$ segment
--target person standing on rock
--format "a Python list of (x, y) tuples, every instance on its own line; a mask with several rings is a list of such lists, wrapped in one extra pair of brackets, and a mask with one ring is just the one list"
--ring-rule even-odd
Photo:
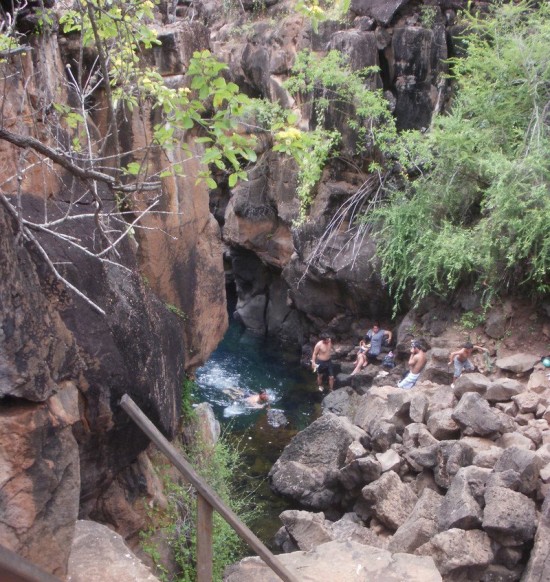
[(361, 369), (365, 368), (368, 364), (376, 361), (382, 349), (382, 347), (385, 341), (389, 344), (392, 339), (392, 334), (390, 331), (381, 329), (379, 322), (375, 321), (371, 329), (367, 331), (364, 340), (361, 340), (358, 354), (355, 362), (356, 366), (350, 375), (356, 375)]
[(487, 349), (481, 346), (474, 345), (470, 342), (466, 342), (460, 349), (450, 354), (448, 365), (454, 364), (454, 368), (453, 381), (450, 388), (454, 388), (454, 384), (464, 371), (471, 371), (475, 370), (475, 366), (469, 359), (475, 350), (482, 351), (488, 353)]
[(323, 380), (324, 376), (328, 376), (329, 388), (329, 392), (333, 390), (334, 382), (334, 372), (331, 358), (332, 346), (332, 342), (329, 334), (323, 333), (314, 348), (311, 361), (313, 371), (317, 373), (317, 381), (319, 389), (322, 393), (323, 389)]
[(425, 365), (427, 360), (425, 347), (421, 341), (417, 340), (413, 340), (411, 343), (410, 356), (408, 361), (409, 371), (405, 377), (398, 383), (398, 387), (406, 390), (413, 388), (417, 381)]

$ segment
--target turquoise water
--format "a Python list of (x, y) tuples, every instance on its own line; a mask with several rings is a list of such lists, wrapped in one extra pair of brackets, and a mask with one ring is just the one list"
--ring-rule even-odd
[[(211, 404), (223, 430), (229, 431), (242, 451), (247, 474), (243, 479), (248, 489), (254, 492), (253, 503), (259, 503), (261, 516), (251, 527), (259, 538), (271, 548), (274, 535), (281, 525), (278, 516), (280, 512), (291, 507), (289, 503), (272, 494), (266, 480), (269, 470), (291, 438), (319, 416), (322, 396), (317, 389), (314, 375), (311, 371), (300, 366), (299, 351), (284, 351), (267, 340), (249, 333), (236, 323), (232, 323), (222, 341), (207, 363), (196, 372), (196, 381), (199, 388), (198, 399)], [(274, 427), (269, 424), (267, 410), (246, 408), (225, 392), (235, 388), (256, 393), (261, 389), (267, 390), (271, 408), (282, 411), (289, 422), (285, 427)]]

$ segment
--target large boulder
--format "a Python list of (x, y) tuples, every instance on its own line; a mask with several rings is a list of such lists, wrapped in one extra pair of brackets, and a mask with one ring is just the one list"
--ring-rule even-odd
[(422, 492), (412, 512), (391, 538), (388, 549), (393, 552), (402, 552), (411, 553), (417, 548), (429, 541), (432, 537), (438, 533), (437, 521), (443, 499), (443, 497), (431, 489), (427, 488)]
[(459, 469), (454, 477), (441, 505), (438, 517), (438, 527), (440, 532), (454, 528), (460, 528), (466, 530), (480, 528), (483, 512), (481, 504), (485, 486), (490, 470), (472, 466)]
[(518, 546), (531, 541), (534, 537), (537, 528), (535, 504), (531, 499), (521, 493), (502, 487), (488, 487), (485, 493), (485, 506), (482, 527), (490, 536), (504, 546)]
[(522, 578), (522, 582), (536, 582), (546, 580), (550, 580), (550, 496), (547, 496), (542, 507), (539, 525), (536, 533), (534, 546), (531, 552), (527, 567)]
[[(308, 552), (296, 552), (278, 555), (278, 559), (301, 580), (314, 580), (318, 582), (333, 582), (337, 581), (356, 582), (367, 580), (383, 580), (389, 582), (441, 582), (441, 577), (430, 556), (416, 556), (400, 553), (392, 554), (386, 550), (370, 547), (351, 541), (333, 541), (319, 546)], [(258, 557), (242, 559), (238, 564), (229, 567), (224, 574), (224, 582), (280, 582), (280, 578)]]
[(270, 485), (278, 494), (295, 500), (308, 509), (323, 510), (338, 504), (340, 499), (338, 473), (345, 463), (349, 445), (364, 436), (364, 432), (350, 423), (346, 418), (337, 416), (331, 413), (326, 413), (293, 438), (269, 472)]
[(497, 359), (495, 363), (496, 367), (500, 369), (500, 370), (512, 372), (518, 374), (522, 374), (528, 372), (533, 369), (536, 364), (540, 361), (540, 356), (536, 356), (532, 354), (520, 353)]
[(535, 491), (539, 476), (541, 460), (534, 452), (527, 449), (516, 447), (510, 447), (504, 451), (495, 465), (488, 481), (488, 486), (503, 486), (522, 493), (526, 495), (530, 495)]
[(391, 530), (395, 531), (402, 525), (412, 512), (417, 502), (417, 497), (410, 485), (403, 483), (394, 471), (389, 471), (383, 474), (379, 479), (363, 488), (361, 492), (362, 497), (370, 507), (375, 517), (382, 523)]
[(494, 554), (490, 538), (486, 533), (479, 530), (470, 530), (466, 531), (456, 528), (437, 534), (428, 542), (417, 549), (414, 554), (432, 557), (445, 580), (481, 580), (484, 571), (493, 562)]
[(80, 520), (76, 522), (74, 538), (70, 547), (69, 578), (72, 582), (160, 582), (143, 563), (134, 555), (121, 536), (104, 525), (92, 521)]
[(514, 423), (510, 418), (499, 411), (491, 408), (487, 401), (476, 392), (467, 392), (462, 397), (452, 414), (452, 418), (460, 425), (465, 435), (472, 436), (486, 436), (500, 433), (511, 432), (514, 428)]

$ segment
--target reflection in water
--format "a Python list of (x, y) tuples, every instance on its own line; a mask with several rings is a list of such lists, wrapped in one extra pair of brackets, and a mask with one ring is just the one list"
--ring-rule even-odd
[[(264, 543), (272, 547), (272, 537), (281, 525), (278, 516), (280, 512), (290, 507), (289, 503), (273, 495), (266, 481), (267, 473), (286, 445), (295, 434), (307, 426), (319, 415), (321, 397), (316, 387), (315, 376), (308, 370), (300, 367), (299, 354), (281, 351), (263, 338), (252, 335), (236, 323), (232, 323), (222, 341), (207, 363), (197, 371), (196, 379), (199, 389), (198, 399), (211, 403), (223, 429), (228, 430), (239, 442), (244, 455), (245, 466), (250, 469), (244, 485), (256, 491), (253, 496), (255, 501), (262, 504), (262, 518), (251, 527)], [(257, 393), (264, 388), (270, 397), (270, 409), (282, 411), (288, 422), (283, 426), (274, 426), (274, 413), (269, 414), (268, 410), (247, 407), (234, 399), (235, 389)]]

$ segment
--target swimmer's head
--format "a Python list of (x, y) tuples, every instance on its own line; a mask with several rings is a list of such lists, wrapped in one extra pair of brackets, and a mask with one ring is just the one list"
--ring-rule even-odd
[(259, 398), (260, 402), (267, 402), (269, 399), (269, 397), (266, 391), (264, 390), (259, 393)]

